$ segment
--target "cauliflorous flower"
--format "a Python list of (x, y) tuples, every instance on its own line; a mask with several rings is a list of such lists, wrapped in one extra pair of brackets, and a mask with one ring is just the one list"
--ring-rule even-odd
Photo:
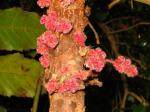
[(86, 80), (89, 75), (89, 72), (84, 70), (79, 70), (81, 71), (76, 72), (73, 74), (73, 78), (81, 80)]
[(41, 8), (48, 7), (50, 6), (51, 2), (51, 0), (38, 0), (37, 3)]
[(80, 45), (81, 46), (85, 46), (86, 36), (83, 32), (75, 32), (73, 36), (74, 41)]
[(118, 72), (126, 74), (128, 77), (133, 77), (137, 75), (138, 73), (138, 72), (137, 68), (133, 65), (131, 64), (131, 60), (129, 59), (127, 59), (123, 56), (118, 56), (118, 58), (114, 60), (113, 65)]
[(52, 11), (50, 10), (46, 13), (49, 15), (42, 15), (40, 19), (40, 23), (45, 25), (46, 29), (48, 30), (55, 31), (57, 23), (57, 15), (56, 11)]
[(59, 89), (58, 92), (62, 92), (69, 91), (73, 93), (77, 91), (78, 90), (83, 89), (78, 80), (76, 79), (71, 79), (66, 81), (62, 84), (61, 84)]
[(57, 91), (59, 87), (59, 82), (58, 84), (57, 80), (52, 79), (48, 81), (47, 86), (47, 90), (50, 94)]
[(45, 55), (42, 55), (39, 59), (40, 62), (43, 67), (45, 68), (49, 67), (49, 57), (46, 53)]
[(48, 10), (47, 13), (49, 18), (53, 20), (57, 20), (57, 12), (53, 10)]
[(36, 49), (37, 53), (41, 54), (42, 55), (48, 54), (49, 48), (48, 47), (44, 42), (42, 38), (42, 36), (41, 36), (37, 38), (37, 48)]
[(40, 23), (42, 24), (46, 24), (48, 18), (47, 15), (42, 15), (40, 19)]
[(103, 68), (105, 64), (106, 60), (105, 62), (106, 54), (105, 52), (100, 49), (102, 48), (97, 48), (95, 49), (91, 49), (88, 54), (87, 57), (86, 61), (85, 62), (85, 66), (89, 68), (91, 69), (89, 70), (95, 70), (96, 72), (100, 72)]
[(74, 3), (75, 0), (60, 0), (61, 3), (65, 6), (67, 6), (73, 3)]
[(50, 31), (45, 31), (42, 36), (42, 38), (44, 42), (47, 46), (51, 48), (55, 48), (58, 43), (58, 41), (55, 35), (51, 33), (53, 32)]
[(58, 22), (57, 21), (56, 30), (58, 32), (63, 32), (64, 34), (69, 33), (72, 29), (73, 28), (71, 23), (67, 20), (62, 20)]

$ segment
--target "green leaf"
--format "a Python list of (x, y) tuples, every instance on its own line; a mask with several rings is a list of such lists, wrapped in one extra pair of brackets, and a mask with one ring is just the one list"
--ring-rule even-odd
[(33, 97), (35, 94), (36, 87), (38, 80), (42, 73), (42, 68), (39, 62), (35, 60), (26, 58), (22, 55), (18, 53), (14, 54), (4, 56), (0, 56), (0, 95), (9, 96), (16, 95), (14, 96), (25, 97)]
[(141, 105), (138, 105), (133, 107), (133, 112), (146, 112), (146, 108), (145, 107)]
[(140, 2), (145, 4), (150, 5), (150, 0), (136, 0), (134, 1)]
[(36, 47), (36, 38), (44, 31), (44, 27), (40, 25), (39, 21), (39, 17), (36, 13), (32, 12), (23, 11), (21, 8), (10, 8), (12, 9), (8, 9), (1, 11), (0, 12), (0, 50), (20, 50), (18, 51), (24, 50), (35, 49)]
[(7, 111), (4, 107), (0, 106), (0, 112), (7, 112)]

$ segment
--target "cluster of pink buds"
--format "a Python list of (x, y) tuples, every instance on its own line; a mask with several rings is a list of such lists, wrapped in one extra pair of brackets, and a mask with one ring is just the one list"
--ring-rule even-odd
[(69, 91), (73, 93), (77, 91), (77, 90), (84, 89), (84, 87), (81, 83), (81, 81), (76, 78), (74, 78), (74, 77), (70, 79), (65, 81), (62, 83), (61, 83), (56, 80), (52, 79), (51, 78), (47, 84), (47, 90), (50, 94), (54, 92), (64, 92)]
[(48, 7), (50, 6), (52, 0), (38, 0), (37, 3), (41, 8)]
[(65, 6), (67, 6), (73, 3), (74, 3), (75, 0), (60, 0), (61, 4)]
[(88, 54), (87, 57), (86, 61), (85, 62), (85, 66), (90, 68), (90, 70), (95, 70), (96, 72), (100, 72), (103, 68), (105, 66), (106, 58), (105, 60), (106, 56), (106, 53), (99, 48), (95, 48), (97, 49), (91, 49)]
[(75, 32), (73, 36), (74, 41), (80, 45), (80, 46), (84, 47), (85, 46), (86, 36), (83, 32), (77, 31), (79, 32)]
[(112, 63), (115, 68), (119, 73), (123, 73), (127, 75), (129, 77), (133, 77), (137, 75), (138, 73), (138, 72), (137, 68), (133, 65), (131, 64), (131, 60), (130, 59), (126, 59), (124, 56), (119, 56), (118, 58), (113, 61), (113, 63)]

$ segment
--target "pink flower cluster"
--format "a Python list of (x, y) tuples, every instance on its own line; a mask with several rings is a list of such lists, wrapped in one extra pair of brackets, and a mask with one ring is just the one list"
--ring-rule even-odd
[(113, 63), (112, 63), (115, 68), (118, 72), (126, 74), (128, 77), (133, 77), (137, 75), (138, 73), (138, 72), (137, 68), (133, 65), (131, 64), (131, 60), (129, 59), (127, 59), (123, 56), (119, 56), (118, 58), (113, 61)]
[[(42, 53), (42, 51), (43, 50), (43, 51), (48, 51), (48, 48), (55, 48), (58, 43), (58, 41), (57, 37), (53, 34), (52, 33), (51, 31), (45, 31), (39, 38), (38, 36), (37, 42), (37, 52), (39, 53), (42, 54), (44, 53), (45, 54), (49, 53), (47, 52), (43, 53), (45, 52)], [(42, 49), (44, 48), (45, 47), (46, 49)], [(41, 46), (45, 46), (44, 47), (43, 47)], [(41, 52), (38, 52), (39, 51), (41, 51)]]
[(75, 0), (60, 0), (61, 4), (65, 6), (67, 6), (73, 3), (74, 3)]
[(58, 22), (57, 22), (56, 26), (56, 30), (57, 32), (61, 32), (65, 34), (69, 33), (72, 29), (73, 28), (72, 25), (68, 20), (63, 19), (61, 20)]
[(80, 86), (79, 80), (75, 79), (66, 80), (64, 83), (58, 83), (57, 80), (52, 80), (54, 79), (50, 80), (49, 81), (47, 85), (47, 90), (50, 94), (54, 92), (64, 92), (69, 91), (73, 93), (80, 89), (81, 89), (81, 84)]
[(57, 46), (58, 42), (58, 41), (54, 34), (53, 35), (51, 31), (45, 31), (39, 38), (38, 36), (37, 43), (37, 53), (41, 54), (42, 56), (39, 60), (41, 63), (43, 67), (47, 68), (49, 65), (49, 61), (47, 60), (49, 60), (48, 56), (49, 48), (55, 48)]
[(47, 30), (56, 31), (61, 33), (61, 32), (65, 34), (70, 32), (72, 29), (73, 28), (71, 22), (67, 20), (63, 19), (59, 20), (57, 20), (57, 15), (56, 11), (48, 11), (48, 15), (43, 15), (40, 20), (40, 23), (45, 25), (45, 26)]
[(79, 80), (75, 79), (71, 79), (66, 81), (62, 84), (61, 84), (59, 89), (58, 92), (64, 92), (69, 91), (73, 93), (77, 91), (77, 90), (84, 89), (82, 88), (81, 87), (81, 86), (79, 82)]
[(67, 64), (68, 65), (64, 65), (59, 71), (61, 75), (66, 75), (70, 69), (71, 66)]
[(51, 0), (38, 0), (37, 3), (41, 8), (48, 7), (50, 6), (51, 2)]
[(48, 81), (47, 86), (47, 90), (50, 94), (54, 92), (58, 92), (57, 91), (59, 88), (59, 82), (58, 84), (57, 80), (52, 79)]
[(100, 72), (103, 68), (105, 64), (106, 60), (105, 62), (106, 54), (105, 52), (100, 49), (102, 48), (97, 48), (95, 49), (91, 49), (88, 54), (87, 58), (85, 62), (85, 66), (89, 68), (91, 69), (89, 70), (95, 70), (96, 72)]
[(39, 59), (40, 62), (42, 66), (46, 68), (49, 67), (49, 58), (48, 54), (44, 54), (46, 55), (42, 55)]
[(84, 45), (85, 47), (86, 36), (83, 32), (77, 31), (79, 32), (75, 32), (73, 36), (74, 41), (79, 44), (79, 45), (83, 47)]
[(76, 72), (73, 74), (73, 78), (81, 80), (86, 80), (88, 78), (89, 74), (89, 72), (84, 70), (79, 70), (81, 71)]

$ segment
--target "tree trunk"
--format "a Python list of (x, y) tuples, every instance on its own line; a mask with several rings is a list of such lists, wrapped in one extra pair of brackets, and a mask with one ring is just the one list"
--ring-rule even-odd
[(50, 112), (83, 112), (85, 111), (84, 98), (84, 91), (78, 91), (80, 92), (72, 93), (66, 93), (68, 92), (64, 93), (54, 93), (54, 94), (49, 96), (50, 98)]
[[(85, 12), (85, 8), (84, 4), (85, 0), (75, 0), (74, 3), (70, 4), (71, 5), (63, 4), (63, 2), (59, 2), (62, 0), (52, 0), (51, 4), (48, 10), (53, 10), (57, 12), (58, 18), (59, 19), (64, 19), (70, 21), (73, 26), (73, 28), (71, 32), (67, 34), (62, 34), (55, 32), (54, 32), (58, 37), (59, 35), (59, 43), (55, 50), (50, 51), (50, 67), (45, 70), (45, 79), (44, 77), (45, 82), (44, 85), (47, 89), (47, 84), (46, 80), (51, 78), (54, 74), (58, 73), (57, 71), (64, 65), (67, 63), (76, 63), (72, 67), (70, 71), (70, 72), (80, 70), (83, 68), (84, 59), (83, 58), (79, 53), (79, 46), (74, 42), (72, 37), (74, 33), (74, 32), (78, 31), (83, 32), (85, 27), (87, 24), (88, 20), (84, 12)], [(50, 107), (49, 111), (52, 112), (84, 112), (85, 110), (84, 98), (85, 94), (84, 91), (78, 91), (74, 93), (68, 91), (66, 92), (57, 92), (50, 94), (49, 95), (50, 103)], [(85, 83), (81, 82), (83, 87), (80, 88), (83, 89), (84, 89), (84, 84)]]

